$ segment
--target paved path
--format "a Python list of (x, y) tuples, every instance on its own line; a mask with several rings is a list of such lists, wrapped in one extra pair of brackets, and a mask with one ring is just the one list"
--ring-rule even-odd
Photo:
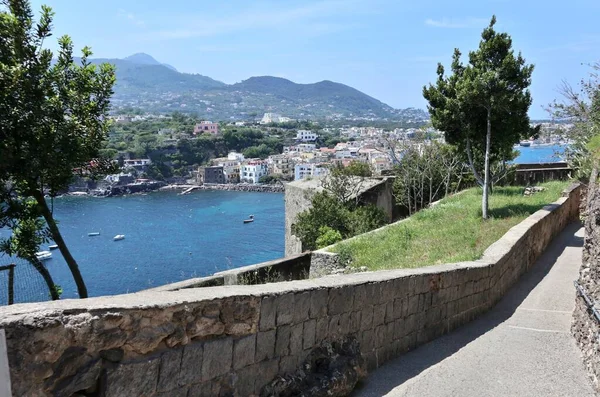
[(386, 364), (372, 373), (362, 387), (355, 392), (354, 396), (455, 396), (459, 397), (506, 396), (531, 397), (548, 396), (575, 396), (580, 397), (595, 396), (582, 364), (579, 351), (569, 331), (575, 296), (573, 282), (576, 278), (581, 261), (581, 249), (583, 238), (583, 230), (579, 224), (572, 224), (555, 240), (529, 273), (523, 276), (498, 305), (477, 320)]

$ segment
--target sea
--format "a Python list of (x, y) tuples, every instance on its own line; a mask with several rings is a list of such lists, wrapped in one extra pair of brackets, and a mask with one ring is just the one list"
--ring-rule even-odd
[(553, 145), (534, 145), (527, 147), (519, 146), (515, 146), (515, 150), (519, 151), (519, 156), (513, 161), (518, 164), (539, 163), (547, 163), (564, 161), (564, 152), (568, 145), (560, 145), (557, 144)]
[[(90, 296), (110, 295), (134, 292), (195, 277), (207, 276), (216, 272), (284, 257), (284, 198), (282, 193), (266, 193), (219, 191), (196, 191), (184, 196), (170, 191), (106, 198), (65, 196), (54, 199), (53, 209), (62, 234), (71, 252), (78, 263)], [(59, 251), (54, 249), (52, 258), (44, 262), (52, 275), (54, 282), (63, 288), (62, 298), (77, 298), (78, 294), (70, 272)], [(39, 283), (28, 282), (18, 278), (32, 273), (19, 272), (18, 264), (15, 278), (17, 286), (15, 293), (19, 295), (19, 288), (26, 288), (30, 285), (39, 287)], [(124, 233), (124, 240), (113, 241), (113, 236)], [(255, 222), (243, 224), (250, 215), (254, 215)], [(0, 258), (0, 266), (11, 258)], [(99, 231), (98, 237), (87, 235)]]
[[(64, 238), (79, 266), (91, 296), (111, 295), (134, 292), (195, 277), (202, 277), (220, 271), (279, 258), (284, 256), (284, 197), (282, 193), (267, 193), (220, 191), (196, 191), (184, 196), (172, 191), (136, 195), (106, 198), (65, 196), (53, 199), (53, 210)], [(17, 265), (15, 278), (17, 302), (47, 300), (47, 291), (38, 275), (23, 263)], [(54, 249), (52, 258), (44, 262), (56, 283), (62, 287), (62, 298), (78, 298), (77, 291), (70, 272), (59, 251)], [(556, 145), (516, 147), (520, 152), (515, 163), (536, 163), (561, 161), (565, 146)], [(0, 305), (5, 299), (5, 271), (0, 274)], [(0, 256), (0, 266), (10, 263), (12, 259)], [(113, 241), (113, 236), (124, 233), (124, 240)], [(250, 215), (254, 215), (255, 222), (243, 224)], [(0, 238), (8, 235), (8, 230), (0, 230)], [(98, 236), (87, 236), (98, 231)]]

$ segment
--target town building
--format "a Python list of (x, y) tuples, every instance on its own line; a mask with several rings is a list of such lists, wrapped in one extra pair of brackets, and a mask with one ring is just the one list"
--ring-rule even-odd
[(317, 177), (327, 175), (329, 171), (327, 164), (315, 163), (301, 163), (295, 165), (294, 170), (295, 170), (294, 175), (294, 180), (299, 180), (304, 179), (308, 177)]
[(198, 170), (198, 184), (222, 184), (226, 181), (224, 173), (223, 167), (219, 166), (209, 166), (205, 167), (200, 167)]
[(268, 175), (268, 162), (258, 159), (252, 159), (247, 162), (242, 164), (240, 172), (240, 178), (241, 182), (253, 183), (254, 184), (259, 183), (261, 177)]
[(318, 136), (319, 135), (309, 130), (298, 130), (297, 132), (296, 139), (297, 141), (306, 142), (313, 142), (317, 140)]
[(200, 134), (207, 133), (213, 135), (217, 135), (219, 132), (219, 127), (218, 123), (214, 123), (210, 121), (200, 121), (202, 122), (196, 124), (193, 131), (194, 135), (198, 135)]
[(269, 166), (269, 173), (281, 175), (286, 178), (291, 178), (294, 173), (294, 162), (289, 156), (283, 155), (278, 155), (270, 156), (268, 160)]
[(151, 160), (149, 159), (125, 159), (124, 162), (123, 167), (126, 168), (133, 168), (140, 171), (145, 169), (151, 164)]
[(265, 113), (262, 118), (260, 122), (260, 124), (280, 123), (292, 121), (292, 119), (287, 117), (284, 117), (279, 114), (275, 113)]

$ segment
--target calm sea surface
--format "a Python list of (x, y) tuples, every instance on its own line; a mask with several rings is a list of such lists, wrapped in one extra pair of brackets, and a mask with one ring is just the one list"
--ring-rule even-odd
[[(282, 193), (263, 193), (208, 191), (201, 191), (182, 196), (170, 191), (111, 198), (65, 197), (54, 200), (54, 213), (67, 244), (79, 265), (91, 296), (109, 295), (132, 292), (194, 277), (200, 277), (231, 268), (257, 263), (282, 257), (284, 253), (284, 199)], [(52, 259), (45, 262), (56, 283), (63, 287), (63, 298), (77, 298), (76, 288), (66, 264), (59, 251), (54, 250)], [(248, 225), (241, 222), (252, 213), (256, 220)], [(120, 241), (112, 241), (116, 234), (124, 234), (126, 238)], [(88, 232), (100, 232), (100, 236), (88, 237)]]
[(562, 145), (533, 145), (535, 146), (525, 147), (520, 146), (515, 148), (520, 152), (519, 156), (515, 159), (515, 163), (519, 164), (534, 163), (555, 162), (564, 161), (562, 154), (564, 153), (566, 146)]

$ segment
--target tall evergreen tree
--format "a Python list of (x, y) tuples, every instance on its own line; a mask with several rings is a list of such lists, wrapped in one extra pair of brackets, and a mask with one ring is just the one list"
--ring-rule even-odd
[(469, 63), (465, 66), (461, 61), (461, 52), (455, 48), (451, 68), (452, 74), (446, 77), (444, 68), (440, 63), (437, 70), (438, 78), (435, 84), (424, 87), (423, 94), (429, 103), (428, 107), (434, 127), (444, 132), (447, 142), (457, 146), (464, 152), (475, 179), (483, 189), (482, 204), (482, 214), (484, 219), (488, 218), (488, 201), (491, 184), (490, 173), (490, 165), (498, 161), (504, 161), (512, 159), (513, 145), (531, 133), (527, 112), (531, 104), (531, 98), (529, 90), (534, 65), (527, 65), (521, 54), (515, 55), (512, 46), (512, 38), (506, 33), (499, 33), (494, 30), (496, 19), (494, 15), (488, 27), (484, 29), (478, 49), (469, 53)]
[[(49, 7), (43, 5), (39, 21), (35, 21), (29, 0), (1, 0), (0, 5), (0, 193), (20, 198), (14, 202), (23, 202), (30, 198), (35, 200), (37, 213), (44, 218), (49, 234), (58, 246), (72, 273), (81, 298), (87, 297), (87, 290), (78, 266), (64, 241), (45, 198), (46, 193), (52, 196), (67, 188), (72, 179), (75, 171), (94, 172), (109, 164), (99, 160), (99, 150), (108, 133), (108, 118), (109, 102), (115, 80), (113, 66), (106, 64), (95, 66), (90, 63), (91, 50), (86, 47), (82, 50), (81, 63), (75, 63), (73, 56), (73, 43), (67, 35), (58, 39), (59, 49), (56, 61), (52, 63), (53, 53), (44, 47), (44, 41), (51, 36), (53, 13)], [(0, 210), (0, 218), (23, 212), (8, 211), (6, 201)], [(35, 231), (29, 230), (31, 237), (36, 235)]]

